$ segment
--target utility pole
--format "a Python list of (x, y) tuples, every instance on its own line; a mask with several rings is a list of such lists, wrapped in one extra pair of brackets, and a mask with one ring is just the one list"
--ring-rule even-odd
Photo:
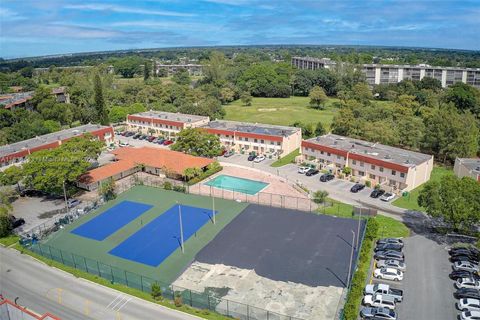
[(353, 257), (354, 248), (355, 238), (355, 232), (352, 230), (351, 230), (353, 238), (352, 236), (351, 251), (351, 253), (349, 269), (347, 281), (347, 289), (349, 289), (350, 285), (351, 267), (352, 269)]
[(184, 253), (184, 245), (183, 230), (182, 217), (181, 210), (181, 206), (178, 202), (177, 200), (178, 210), (179, 217), (180, 229), (181, 245), (182, 253)]
[(68, 212), (68, 204), (67, 197), (66, 193), (65, 180), (63, 180), (63, 187), (64, 197), (66, 209), (66, 212)]
[(215, 209), (215, 199), (213, 195), (212, 200), (212, 210), (213, 220), (213, 224), (216, 224)]

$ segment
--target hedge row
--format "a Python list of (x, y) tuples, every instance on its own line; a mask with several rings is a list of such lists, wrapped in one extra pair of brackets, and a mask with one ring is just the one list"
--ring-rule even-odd
[(190, 186), (195, 184), (201, 181), (218, 172), (222, 170), (224, 168), (223, 167), (219, 165), (214, 165), (216, 166), (209, 166), (209, 168), (201, 174), (189, 180), (187, 183)]
[(343, 320), (356, 320), (358, 317), (360, 304), (363, 297), (363, 292), (368, 276), (372, 251), (378, 231), (378, 223), (374, 218), (368, 219), (365, 234), (360, 253), (357, 270), (354, 275), (351, 284), (351, 288), (348, 294), (346, 303), (345, 304), (343, 312)]

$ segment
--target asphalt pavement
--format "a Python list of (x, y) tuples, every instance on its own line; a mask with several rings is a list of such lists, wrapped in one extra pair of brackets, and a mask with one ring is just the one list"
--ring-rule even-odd
[(49, 312), (65, 320), (92, 319), (105, 320), (143, 320), (154, 319), (185, 320), (198, 319), (200, 318), (154, 304), (73, 276), (60, 270), (48, 266), (27, 255), (21, 254), (15, 250), (0, 247), (0, 293), (5, 297), (13, 301), (17, 298), (17, 303), (35, 312), (42, 314)]

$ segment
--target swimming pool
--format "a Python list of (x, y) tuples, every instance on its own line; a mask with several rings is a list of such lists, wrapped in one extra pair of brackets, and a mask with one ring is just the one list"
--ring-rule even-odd
[(231, 176), (227, 175), (220, 175), (205, 183), (206, 185), (222, 189), (245, 193), (245, 194), (254, 195), (269, 185), (266, 183), (259, 181), (241, 178)]

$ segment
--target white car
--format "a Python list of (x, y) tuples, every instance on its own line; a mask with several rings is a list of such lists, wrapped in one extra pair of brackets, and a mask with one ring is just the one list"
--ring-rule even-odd
[(376, 262), (377, 269), (378, 268), (392, 268), (397, 269), (403, 272), (406, 270), (406, 264), (397, 260), (391, 259), (387, 259), (389, 260), (380, 260)]
[(476, 265), (468, 261), (458, 261), (453, 264), (453, 269), (456, 270), (463, 270), (471, 272), (475, 272), (478, 273), (479, 269), (480, 268)]
[(468, 298), (462, 298), (464, 299), (460, 299), (456, 304), (457, 309), (461, 311), (480, 311), (480, 300), (476, 299)]
[(263, 155), (260, 155), (258, 156), (254, 159), (255, 164), (256, 163), (258, 163), (263, 161), (267, 158)]
[(480, 320), (480, 311), (465, 311), (460, 314), (460, 319), (463, 320)]
[(120, 142), (119, 145), (119, 147), (126, 147), (130, 145), (126, 142)]
[(395, 299), (392, 297), (388, 295), (383, 295), (381, 294), (371, 295), (368, 294), (364, 296), (363, 303), (365, 306), (372, 307), (380, 307), (387, 308), (391, 310), (394, 310), (396, 306)]
[(298, 169), (298, 173), (303, 174), (304, 174), (311, 168), (307, 167), (299, 167)]
[(388, 202), (389, 201), (393, 200), (395, 197), (395, 195), (391, 193), (387, 193), (383, 194), (380, 198), (380, 200)]
[(472, 278), (470, 278), (466, 277), (468, 278), (462, 278), (456, 280), (455, 285), (458, 289), (464, 288), (475, 289), (480, 289), (480, 282)]
[(374, 277), (376, 278), (389, 280), (398, 281), (402, 281), (403, 279), (403, 272), (399, 270), (392, 268), (376, 268), (374, 272)]

